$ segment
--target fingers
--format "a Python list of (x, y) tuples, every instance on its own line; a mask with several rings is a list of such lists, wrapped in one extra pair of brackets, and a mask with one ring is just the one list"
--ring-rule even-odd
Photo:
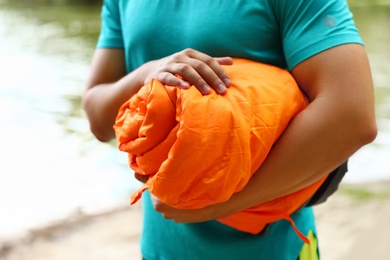
[[(225, 71), (217, 60), (203, 53), (191, 49), (187, 49), (183, 51), (182, 56), (179, 56), (179, 59), (183, 59), (183, 63), (175, 64), (178, 66), (179, 72), (178, 74), (180, 75), (191, 84), (195, 86), (203, 94), (210, 94), (210, 88), (213, 88), (217, 93), (222, 94), (226, 93), (226, 89), (230, 84), (230, 80), (228, 76)], [(219, 58), (221, 62), (229, 63), (228, 59)]]
[(156, 211), (160, 213), (167, 219), (171, 219), (169, 215), (169, 211), (173, 209), (169, 206), (163, 203), (156, 197), (152, 194), (150, 194), (153, 206)]
[(176, 65), (180, 75), (187, 81), (196, 87), (203, 94), (210, 94), (210, 88), (212, 88), (218, 93), (223, 95), (226, 91), (226, 86), (223, 80), (227, 81), (227, 75), (219, 64), (214, 60), (213, 61), (209, 60), (205, 62), (195, 59), (191, 58), (186, 61), (186, 63), (177, 63)]
[(221, 65), (232, 65), (233, 63), (233, 59), (230, 57), (215, 57), (214, 59)]
[(188, 89), (190, 86), (190, 84), (186, 81), (184, 80), (180, 77), (178, 77), (173, 74), (169, 72), (160, 72), (156, 77), (157, 80), (167, 85), (172, 86), (177, 86), (184, 89)]
[[(211, 93), (211, 88), (215, 90), (219, 94), (224, 94), (229, 86), (231, 82), (227, 74), (221, 65), (231, 65), (234, 61), (229, 57), (225, 57), (213, 58), (205, 54), (192, 49), (187, 49), (171, 56), (169, 60), (165, 65), (164, 72), (159, 73), (156, 78), (160, 81), (166, 83), (166, 82), (175, 83), (173, 85), (185, 88), (189, 87), (189, 85), (194, 85), (203, 95)], [(172, 79), (176, 73), (184, 79), (178, 79), (180, 78)]]
[(170, 206), (162, 202), (152, 194), (151, 195), (152, 203), (155, 210), (163, 215), (164, 218), (172, 220), (177, 223), (194, 223), (208, 221), (216, 218), (214, 215), (214, 211), (210, 210), (211, 206), (199, 209), (177, 209)]

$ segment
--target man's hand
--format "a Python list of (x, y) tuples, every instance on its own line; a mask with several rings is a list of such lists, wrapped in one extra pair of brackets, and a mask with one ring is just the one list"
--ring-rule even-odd
[(218, 94), (224, 94), (231, 83), (229, 77), (221, 65), (232, 65), (233, 59), (229, 57), (211, 57), (206, 54), (200, 52), (192, 49), (187, 49), (158, 60), (151, 61), (144, 64), (135, 70), (127, 74), (126, 72), (125, 55), (123, 49), (116, 49), (106, 48), (96, 50), (93, 59), (90, 73), (83, 96), (83, 106), (87, 114), (91, 130), (98, 140), (106, 142), (115, 137), (113, 126), (118, 110), (121, 105), (132, 96), (137, 93), (142, 86), (149, 83), (152, 77), (166, 85), (187, 88), (193, 85), (204, 95), (210, 93), (211, 88), (215, 90)]
[(160, 212), (166, 219), (170, 219), (178, 223), (195, 223), (207, 221), (214, 220), (218, 218), (223, 217), (229, 214), (228, 207), (222, 203), (211, 205), (204, 208), (199, 209), (183, 210), (174, 208), (163, 203), (158, 199), (151, 194), (152, 202), (154, 207), (156, 211)]
[[(228, 76), (221, 65), (232, 65), (233, 61), (231, 57), (226, 57), (214, 58), (193, 49), (187, 49), (158, 60), (151, 61), (140, 67), (144, 80), (144, 84), (148, 84), (153, 77), (164, 85), (177, 86), (184, 89), (189, 88), (192, 84), (204, 95), (209, 94), (212, 87), (218, 94), (224, 94), (231, 83)], [(181, 77), (177, 77), (178, 74)]]

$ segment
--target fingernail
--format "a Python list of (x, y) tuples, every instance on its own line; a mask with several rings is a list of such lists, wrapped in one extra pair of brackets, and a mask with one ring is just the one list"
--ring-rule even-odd
[(210, 87), (209, 86), (205, 84), (205, 86), (204, 84), (201, 88), (201, 92), (204, 94), (209, 94), (210, 92)]
[(226, 87), (222, 84), (221, 84), (217, 86), (217, 92), (220, 94), (224, 94), (226, 91)]
[(223, 81), (226, 87), (230, 86), (231, 82), (232, 81), (228, 78), (225, 78)]
[(180, 87), (184, 89), (187, 89), (191, 86), (186, 82), (182, 82), (181, 84), (180, 82)]

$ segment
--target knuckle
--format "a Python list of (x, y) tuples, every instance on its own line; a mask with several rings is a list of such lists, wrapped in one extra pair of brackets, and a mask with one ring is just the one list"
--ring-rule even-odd
[(202, 86), (207, 85), (204, 79), (200, 77), (196, 79), (194, 83), (196, 83), (194, 85), (198, 86)]
[(229, 77), (227, 73), (223, 70), (219, 73), (219, 78), (222, 79), (228, 78)]
[(158, 81), (163, 82), (168, 82), (170, 78), (170, 74), (168, 73), (162, 73), (158, 74), (158, 77), (156, 77)]
[(186, 55), (189, 55), (193, 53), (194, 51), (195, 50), (191, 48), (187, 48), (183, 50), (182, 53)]
[(188, 64), (184, 63), (180, 63), (179, 65), (178, 63), (178, 68), (177, 68), (180, 73), (184, 73), (188, 71), (189, 70), (191, 66)]
[(184, 56), (182, 52), (180, 52), (172, 54), (171, 58), (171, 62), (175, 63), (176, 62), (182, 60), (183, 60), (183, 58), (185, 55)]
[(208, 56), (206, 57), (205, 57), (203, 62), (208, 65), (212, 65), (215, 61), (214, 58), (213, 58), (209, 56)]
[(197, 62), (197, 63), (193, 65), (195, 66), (193, 66), (195, 70), (200, 71), (204, 70), (207, 66), (207, 64), (202, 62)]

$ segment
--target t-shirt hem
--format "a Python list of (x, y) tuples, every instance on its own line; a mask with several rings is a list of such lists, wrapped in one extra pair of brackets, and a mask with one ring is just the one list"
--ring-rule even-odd
[(109, 48), (124, 49), (124, 46), (122, 41), (117, 39), (107, 39), (107, 38), (103, 40), (99, 40), (96, 46), (97, 49), (102, 48)]

